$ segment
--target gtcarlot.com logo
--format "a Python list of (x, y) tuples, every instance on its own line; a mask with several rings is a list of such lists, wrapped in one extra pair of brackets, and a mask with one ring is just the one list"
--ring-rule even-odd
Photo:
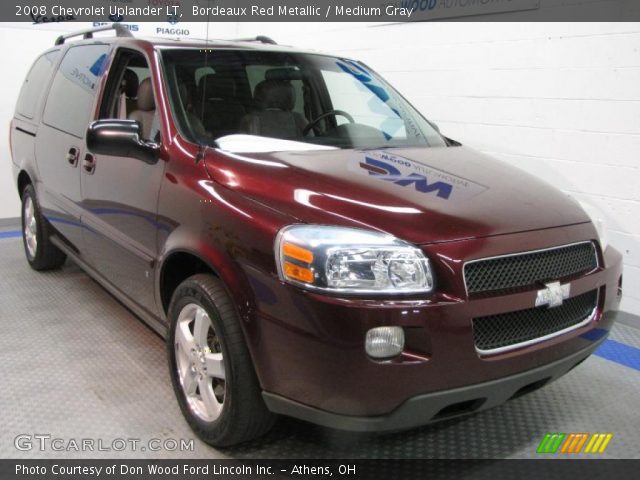
[(600, 454), (604, 453), (610, 442), (613, 437), (612, 433), (547, 433), (539, 445), (536, 453), (545, 454), (554, 454), (558, 453), (565, 454), (577, 454), (581, 453), (590, 454)]
[(63, 438), (55, 437), (49, 434), (20, 434), (14, 438), (14, 447), (20, 451), (29, 451), (78, 452), (115, 452), (130, 451), (134, 452), (181, 451), (194, 451), (194, 439), (153, 438), (146, 440), (135, 438), (115, 438), (110, 440), (89, 438)]

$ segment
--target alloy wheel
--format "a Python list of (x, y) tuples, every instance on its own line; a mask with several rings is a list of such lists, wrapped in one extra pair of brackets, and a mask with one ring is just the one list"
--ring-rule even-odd
[(192, 303), (187, 305), (181, 310), (176, 326), (174, 345), (178, 378), (189, 408), (195, 416), (207, 422), (211, 422), (217, 419), (221, 414), (224, 402), (226, 389), (224, 360), (221, 345), (208, 313), (199, 305)]
[(24, 235), (28, 253), (31, 258), (35, 258), (36, 256), (38, 243), (37, 238), (37, 222), (34, 203), (31, 197), (27, 196), (24, 203)]

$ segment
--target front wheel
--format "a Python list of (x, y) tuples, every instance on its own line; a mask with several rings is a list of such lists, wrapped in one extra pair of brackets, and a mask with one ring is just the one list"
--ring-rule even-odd
[(50, 242), (51, 228), (42, 214), (38, 203), (33, 185), (29, 184), (24, 188), (22, 196), (22, 227), (24, 248), (28, 263), (33, 269), (38, 271), (56, 269), (62, 266), (66, 259), (66, 255), (54, 245)]
[(260, 436), (271, 428), (275, 417), (266, 407), (262, 399), (261, 392), (234, 307), (221, 281), (212, 275), (198, 274), (184, 281), (175, 291), (169, 308), (170, 328), (167, 345), (172, 383), (181, 409), (190, 426), (201, 439), (214, 446), (221, 447), (234, 445)]

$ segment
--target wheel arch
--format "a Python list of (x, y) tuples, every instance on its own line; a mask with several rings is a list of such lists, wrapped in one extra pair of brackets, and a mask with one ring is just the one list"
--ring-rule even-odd
[(218, 271), (207, 261), (202, 258), (202, 256), (188, 249), (176, 249), (167, 254), (160, 266), (159, 271), (159, 283), (158, 287), (160, 303), (163, 310), (166, 314), (168, 310), (173, 294), (178, 286), (185, 280), (191, 276), (201, 273), (209, 273), (220, 279)]
[(253, 301), (249, 282), (239, 265), (227, 255), (220, 252), (208, 245), (205, 250), (188, 246), (175, 247), (163, 254), (159, 263), (157, 271), (157, 290), (159, 307), (166, 316), (175, 289), (185, 280), (191, 276), (201, 273), (209, 273), (220, 279), (233, 302), (243, 324), (250, 319), (249, 315)]
[(27, 170), (21, 169), (17, 177), (17, 182), (16, 182), (20, 198), (22, 198), (23, 192), (26, 186), (33, 183), (33, 181)]

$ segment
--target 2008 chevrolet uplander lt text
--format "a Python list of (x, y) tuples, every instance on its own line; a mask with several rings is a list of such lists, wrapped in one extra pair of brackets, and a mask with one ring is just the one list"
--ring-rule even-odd
[(606, 337), (613, 324), (622, 289), (621, 254), (606, 245), (599, 220), (594, 223), (577, 202), (542, 181), (448, 139), (370, 68), (358, 61), (280, 47), (264, 36), (252, 41), (182, 41), (137, 39), (115, 24), (116, 35), (94, 38), (92, 31), (62, 37), (34, 62), (21, 91), (10, 131), (15, 180), (21, 197), (25, 252), (34, 270), (55, 269), (69, 257), (167, 339), (171, 378), (181, 409), (194, 432), (212, 445), (226, 447), (266, 433), (279, 413), (335, 428), (360, 431), (399, 430), (492, 407), (552, 382), (586, 359)]

